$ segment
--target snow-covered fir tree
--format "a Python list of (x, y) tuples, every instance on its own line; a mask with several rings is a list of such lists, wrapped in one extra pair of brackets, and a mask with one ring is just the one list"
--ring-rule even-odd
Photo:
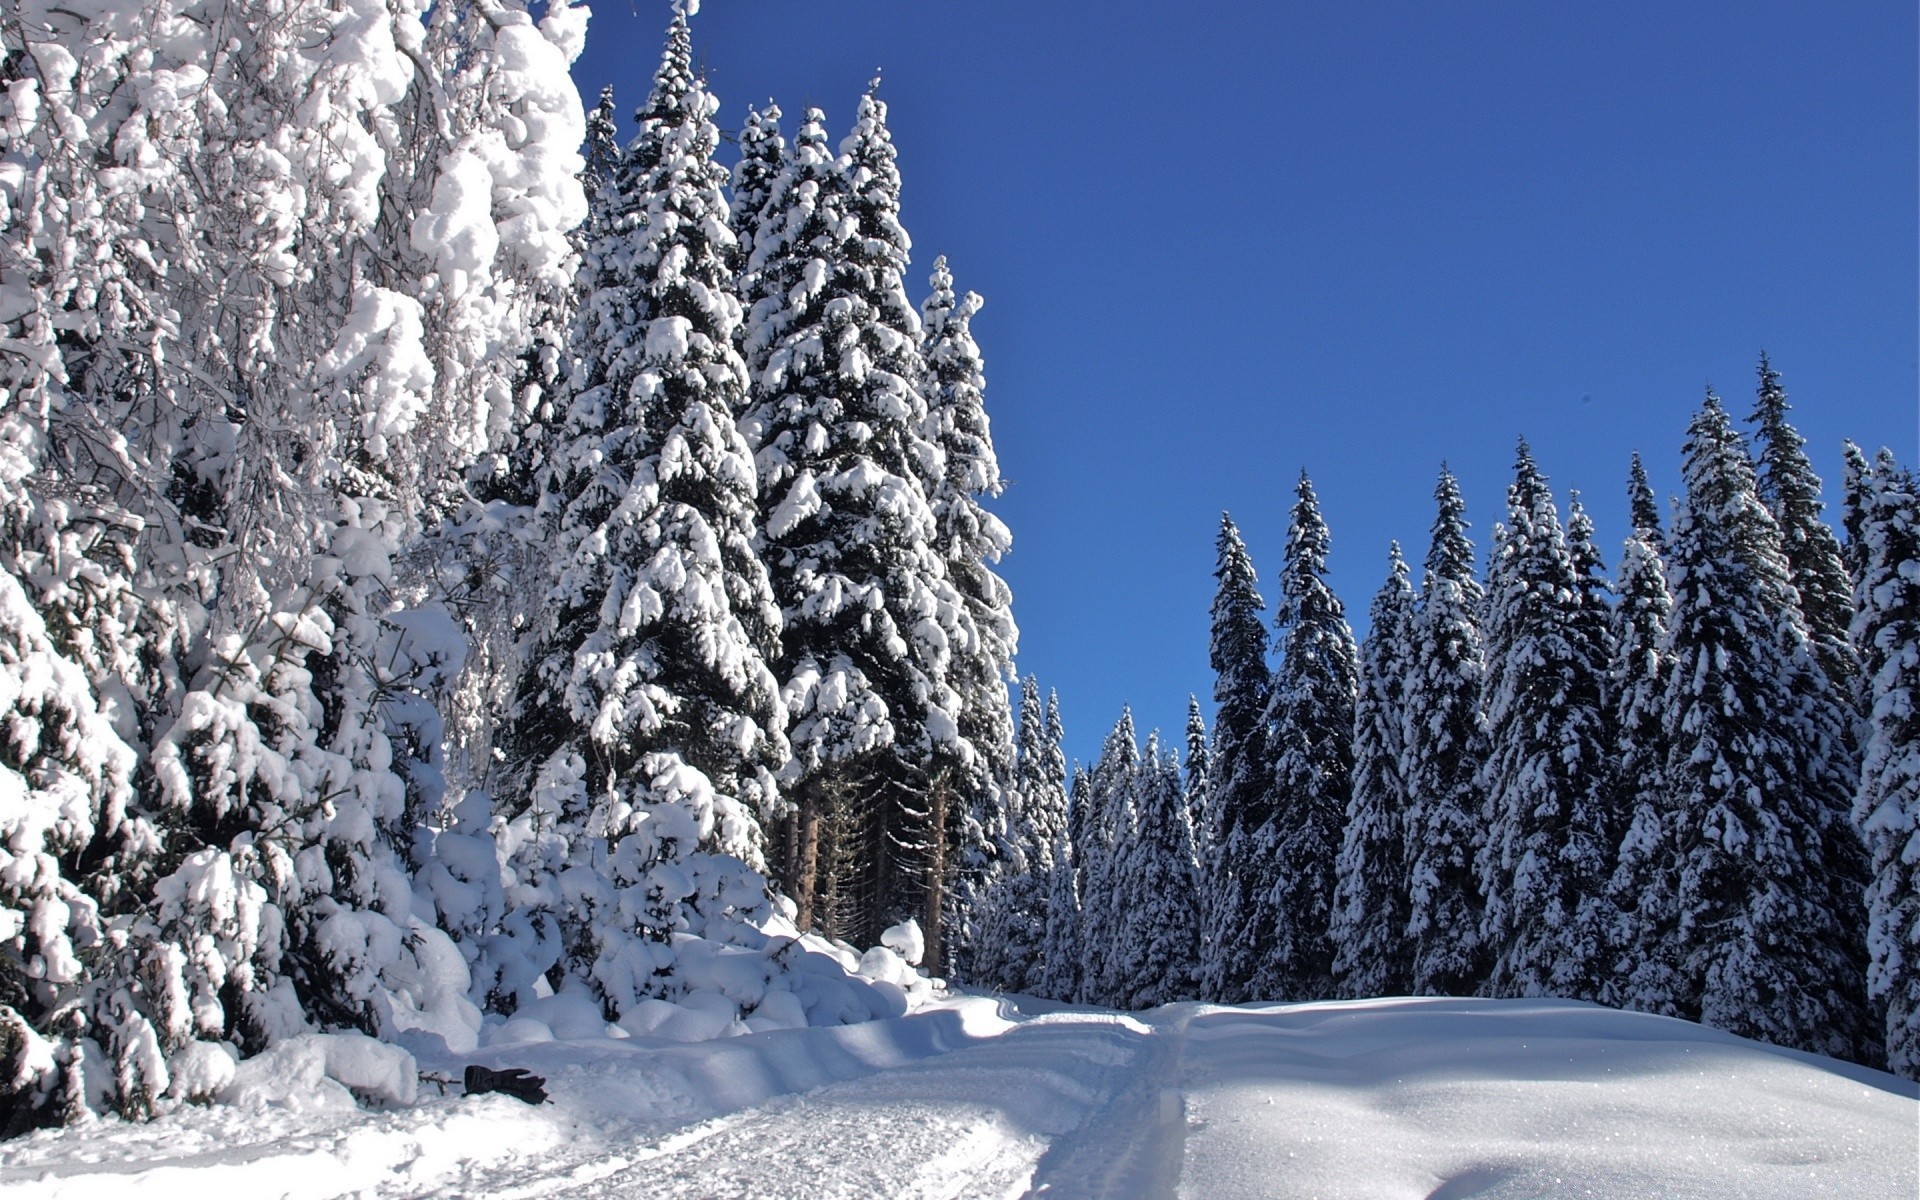
[(1920, 1078), (1920, 709), (1920, 543), (1920, 493), (1911, 474), (1884, 451), (1869, 470), (1854, 451), (1849, 494), (1859, 566), (1852, 631), (1871, 705), (1864, 761), (1852, 814), (1873, 856), (1868, 898), (1869, 995), (1885, 1011), (1885, 1052), (1888, 1069), (1910, 1078)]
[(778, 126), (783, 112), (770, 100), (764, 107), (750, 107), (738, 136), (740, 155), (733, 169), (730, 210), (733, 229), (744, 251), (738, 293), (743, 305), (749, 311), (762, 296), (754, 282), (756, 277), (747, 268), (760, 233), (763, 211), (785, 164), (786, 144)]
[[(509, 853), (525, 901), (553, 904), (566, 951), (560, 969), (591, 987), (612, 1019), (656, 993), (671, 962), (674, 934), (722, 933), (725, 921), (763, 912), (761, 822), (782, 815), (773, 773), (786, 757), (776, 683), (768, 666), (781, 620), (755, 549), (755, 479), (747, 446), (734, 424), (748, 381), (732, 340), (741, 313), (730, 289), (738, 250), (728, 227), (713, 98), (693, 73), (686, 16), (676, 14), (653, 88), (610, 186), (619, 204), (587, 248), (588, 285), (574, 330), (573, 393), (544, 501), (557, 545), (547, 615), (521, 689), (514, 741), (529, 780), (525, 807), (511, 824)], [(560, 885), (557, 878), (586, 867), (591, 886)]]
[(1256, 844), (1272, 859), (1273, 887), (1254, 908), (1255, 929), (1272, 930), (1263, 961), (1254, 977), (1253, 994), (1264, 1000), (1321, 999), (1333, 995), (1333, 945), (1329, 933), (1338, 859), (1352, 786), (1354, 711), (1357, 683), (1357, 650), (1340, 601), (1325, 580), (1330, 537), (1311, 482), (1303, 470), (1298, 482), (1280, 578), (1281, 592), (1274, 623), (1281, 656), (1272, 677), (1267, 717), (1274, 809)]
[(1790, 406), (1778, 375), (1763, 352), (1759, 359), (1756, 407), (1749, 420), (1755, 427), (1759, 495), (1778, 526), (1802, 616), (1816, 656), (1831, 683), (1853, 702), (1860, 682), (1860, 665), (1847, 631), (1853, 613), (1852, 592), (1839, 541), (1822, 517), (1821, 483), (1805, 453), (1805, 440), (1787, 420)]
[[(1049, 690), (1037, 759), (1023, 744), (1022, 759), (1024, 794), (1030, 797), (1028, 811), (1033, 815), (1037, 831), (1045, 829), (1051, 845), (1042, 949), (1029, 979), (1037, 994), (1068, 1001), (1076, 994), (1078, 983), (1079, 939), (1079, 876), (1072, 838), (1077, 816), (1077, 802), (1068, 788), (1063, 726), (1057, 695)], [(1024, 738), (1027, 709), (1026, 692), (1023, 686), (1022, 731)]]
[(1190, 694), (1185, 731), (1186, 755), (1184, 781), (1184, 795), (1188, 823), (1194, 834), (1196, 856), (1203, 862), (1208, 848), (1199, 840), (1208, 826), (1210, 807), (1208, 792), (1210, 777), (1210, 753), (1206, 723), (1197, 696)]
[(1142, 760), (1130, 708), (1125, 710), (1108, 735), (1084, 788), (1084, 835), (1074, 840), (1081, 873), (1079, 939), (1080, 952), (1078, 998), (1081, 1003), (1108, 1005), (1123, 985), (1120, 939), (1124, 936), (1128, 896), (1123, 889), (1127, 855), (1134, 823), (1134, 791)]
[(961, 807), (950, 802), (953, 781), (974, 769), (975, 752), (959, 730), (963, 705), (949, 678), (951, 657), (978, 637), (947, 574), (926, 489), (943, 471), (939, 447), (927, 440), (919, 320), (902, 287), (909, 240), (899, 223), (899, 179), (882, 102), (869, 90), (838, 161), (828, 155), (822, 115), (809, 109), (769, 196), (750, 268), (763, 280), (744, 347), (757, 372), (745, 428), (755, 448), (761, 491), (762, 551), (786, 620), (778, 669), (791, 724), (792, 755), (785, 780), (798, 806), (794, 857), (783, 867), (804, 927), (815, 922), (822, 813), (839, 804), (849, 807), (863, 873), (850, 909), (855, 924), (832, 932), (865, 941), (898, 918), (918, 911), (928, 932), (930, 961), (939, 962), (938, 923), (951, 865), (945, 856)]
[(1593, 602), (1562, 530), (1550, 491), (1523, 440), (1508, 495), (1508, 514), (1488, 572), (1488, 612), (1485, 633), (1488, 752), (1479, 780), (1489, 808), (1477, 866), (1484, 903), (1481, 932), (1492, 967), (1484, 988), (1491, 995), (1596, 998), (1606, 974), (1605, 949), (1611, 918), (1606, 892), (1618, 823), (1611, 811), (1608, 728), (1601, 689), (1608, 664), (1583, 623), (1583, 607)]
[(1629, 485), (1630, 508), (1635, 527), (1623, 546), (1616, 586), (1620, 601), (1614, 615), (1614, 656), (1609, 669), (1619, 810), (1625, 822), (1608, 891), (1616, 920), (1610, 939), (1611, 979), (1604, 981), (1600, 1000), (1625, 1007), (1662, 1012), (1677, 988), (1675, 947), (1662, 939), (1662, 930), (1672, 928), (1674, 889), (1658, 853), (1672, 835), (1665, 825), (1677, 816), (1668, 803), (1665, 776), (1668, 753), (1664, 717), (1669, 684), (1665, 645), (1672, 605), (1661, 552), (1665, 542), (1644, 470), (1636, 453)]
[(1371, 604), (1368, 634), (1361, 647), (1354, 721), (1354, 776), (1339, 855), (1330, 936), (1335, 948), (1333, 967), (1339, 995), (1351, 998), (1404, 994), (1411, 989), (1411, 955), (1406, 932), (1408, 920), (1407, 869), (1410, 852), (1405, 824), (1410, 801), (1402, 771), (1404, 739), (1404, 693), (1411, 657), (1411, 624), (1415, 603), (1408, 570), (1397, 542), (1390, 545), (1388, 577)]
[(1475, 576), (1472, 544), (1467, 538), (1464, 506), (1455, 477), (1444, 467), (1435, 493), (1438, 508), (1420, 596), (1412, 622), (1410, 662), (1403, 697), (1403, 775), (1409, 798), (1406, 820), (1409, 901), (1408, 932), (1412, 954), (1411, 990), (1417, 994), (1472, 995), (1485, 977), (1486, 954), (1478, 932), (1482, 901), (1474, 868), (1485, 798), (1474, 777), (1485, 756), (1486, 730), (1481, 704), (1485, 668), (1480, 619), (1485, 597)]
[[(1055, 848), (1066, 833), (1065, 763), (1034, 676), (1023, 678), (1013, 813), (1006, 837), (1007, 851), (993, 885), (981, 895), (982, 918), (974, 967), (974, 980), (1018, 992), (1041, 992), (1045, 986), (1045, 947), (1049, 917), (1049, 897), (1054, 884)], [(1057, 702), (1051, 709), (1057, 718)]]
[(1214, 1002), (1237, 1003), (1252, 998), (1249, 988), (1267, 952), (1263, 934), (1248, 925), (1253, 904), (1272, 887), (1272, 863), (1257, 857), (1256, 836), (1272, 814), (1272, 782), (1264, 721), (1272, 680), (1266, 657), (1267, 637), (1254, 567), (1233, 521), (1224, 512), (1216, 542), (1216, 591), (1212, 607), (1210, 663), (1215, 675), (1214, 698), (1216, 707), (1210, 763), (1210, 822), (1202, 841), (1210, 848), (1203, 875), (1203, 925), (1201, 995)]
[[(970, 322), (984, 302), (973, 292), (956, 297), (945, 257), (936, 259), (929, 293), (922, 307), (922, 358), (926, 367), (927, 440), (939, 450), (944, 469), (930, 480), (929, 499), (935, 521), (935, 548), (944, 561), (946, 577), (964, 604), (968, 641), (953, 647), (948, 672), (958, 702), (960, 735), (973, 752), (948, 773), (953, 802), (963, 813), (1001, 813), (1011, 847), (1001, 874), (1010, 880), (1028, 877), (1027, 856), (1033, 847), (1014, 780), (1015, 754), (1013, 721), (1007, 687), (1018, 642), (1010, 589), (993, 568), (1012, 546), (1009, 530), (980, 503), (1004, 491), (984, 404), (984, 368)], [(1024, 922), (1033, 906), (1028, 899), (1015, 899), (1006, 912)], [(1004, 956), (1015, 952), (1010, 943), (995, 950)]]
[(1149, 735), (1131, 789), (1131, 837), (1115, 848), (1115, 900), (1123, 916), (1107, 965), (1115, 986), (1111, 1001), (1117, 1007), (1139, 1010), (1193, 997), (1199, 935), (1196, 884), (1198, 870), (1178, 762), (1162, 749), (1157, 731)]
[(1674, 882), (1672, 924), (1657, 933), (1677, 946), (1673, 995), (1657, 999), (1677, 1014), (1771, 1042), (1846, 1057), (1867, 1053), (1860, 904), (1865, 869), (1854, 833), (1833, 815), (1841, 800), (1832, 760), (1837, 732), (1812, 689), (1826, 682), (1801, 619), (1778, 526), (1762, 502), (1746, 447), (1712, 393), (1691, 423), (1684, 458), (1685, 495), (1670, 538), (1669, 570), (1675, 596), (1665, 650), (1670, 665), (1665, 713), (1668, 842), (1651, 856)]

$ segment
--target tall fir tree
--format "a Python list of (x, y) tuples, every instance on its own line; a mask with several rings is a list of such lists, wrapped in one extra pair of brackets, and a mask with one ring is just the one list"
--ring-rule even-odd
[(1479, 934), (1482, 900), (1474, 868), (1485, 801), (1474, 775), (1485, 755), (1486, 731), (1481, 702), (1485, 669), (1480, 617), (1485, 597), (1475, 575), (1473, 553), (1456, 478), (1444, 466), (1435, 493), (1438, 510), (1412, 627), (1412, 650), (1404, 696), (1404, 777), (1409, 797), (1407, 816), (1409, 911), (1407, 931), (1412, 951), (1411, 990), (1417, 994), (1471, 995), (1485, 977), (1487, 955)]
[(1204, 896), (1201, 995), (1214, 1002), (1237, 1003), (1251, 998), (1249, 988), (1267, 949), (1247, 922), (1256, 897), (1272, 886), (1270, 864), (1257, 857), (1256, 836), (1271, 815), (1272, 777), (1267, 765), (1264, 721), (1272, 678), (1266, 659), (1267, 637), (1254, 567), (1233, 521), (1223, 512), (1216, 544), (1216, 590), (1213, 605), (1209, 661), (1215, 674), (1214, 698), (1216, 709), (1211, 758), (1209, 825), (1203, 840), (1210, 848), (1202, 882)]
[(940, 448), (927, 439), (919, 320), (902, 286), (909, 241), (898, 221), (900, 182), (882, 103), (870, 89), (838, 160), (828, 157), (822, 115), (809, 110), (768, 200), (750, 268), (763, 280), (744, 348), (758, 372), (745, 428), (756, 453), (761, 488), (763, 552), (786, 621), (779, 671), (792, 724), (787, 784), (799, 807), (794, 859), (787, 872), (803, 926), (814, 923), (822, 812), (847, 805), (862, 871), (850, 907), (854, 924), (831, 932), (865, 942), (902, 916), (918, 915), (929, 939), (929, 963), (942, 962), (939, 932), (952, 865), (946, 856), (963, 809), (950, 801), (952, 782), (972, 769), (976, 753), (959, 729), (963, 706), (949, 679), (950, 657), (976, 637), (935, 542), (939, 531), (926, 489), (943, 471)]
[(1185, 806), (1189, 825), (1194, 833), (1196, 856), (1203, 862), (1208, 848), (1201, 842), (1210, 820), (1209, 784), (1210, 780), (1210, 751), (1207, 728), (1198, 697), (1190, 694), (1185, 730), (1186, 755), (1184, 785)]
[(1909, 1078), (1920, 1078), (1920, 694), (1920, 532), (1920, 494), (1913, 477), (1884, 450), (1870, 470), (1852, 446), (1848, 504), (1859, 566), (1851, 631), (1867, 682), (1871, 707), (1863, 766), (1852, 815), (1873, 856), (1868, 896), (1869, 994), (1885, 1011), (1885, 1052), (1888, 1069)]
[(1616, 920), (1610, 938), (1611, 980), (1604, 983), (1600, 999), (1622, 1007), (1667, 1012), (1676, 991), (1677, 948), (1662, 939), (1662, 931), (1674, 927), (1673, 887), (1659, 853), (1672, 835), (1665, 826), (1677, 816), (1668, 802), (1665, 772), (1669, 753), (1664, 716), (1670, 681), (1665, 645), (1672, 607), (1662, 555), (1665, 543), (1651, 491), (1636, 453), (1628, 488), (1634, 528), (1623, 547), (1615, 588), (1620, 598), (1615, 612), (1610, 677), (1620, 810), (1625, 823), (1618, 845), (1609, 890)]
[(1123, 884), (1134, 821), (1134, 789), (1141, 765), (1140, 750), (1130, 709), (1125, 709), (1106, 739), (1085, 787), (1085, 836), (1074, 844), (1082, 875), (1078, 999), (1083, 1004), (1112, 1005), (1121, 989), (1126, 963), (1120, 952), (1125, 929), (1127, 896)]
[(1334, 971), (1340, 995), (1352, 998), (1404, 994), (1411, 989), (1411, 954), (1406, 932), (1409, 915), (1407, 867), (1411, 855), (1406, 825), (1410, 799), (1403, 774), (1404, 694), (1412, 653), (1411, 634), (1414, 600), (1407, 566), (1396, 541), (1389, 549), (1389, 576), (1373, 600), (1367, 636), (1362, 646), (1354, 720), (1354, 779), (1337, 867), (1330, 937), (1335, 946)]
[(1821, 483), (1804, 451), (1805, 440), (1786, 419), (1790, 408), (1778, 375), (1763, 352), (1759, 359), (1756, 407), (1749, 420), (1755, 427), (1759, 496), (1776, 522), (1802, 616), (1817, 659), (1833, 686), (1857, 704), (1861, 667), (1848, 633), (1853, 610), (1851, 587), (1841, 548), (1832, 529), (1822, 519)]
[[(783, 113), (770, 99), (764, 107), (750, 107), (738, 136), (740, 155), (732, 171), (730, 212), (732, 226), (744, 252), (741, 265), (745, 268), (760, 234), (764, 210), (784, 167), (787, 146), (778, 126)], [(748, 310), (760, 296), (753, 285), (750, 273), (741, 276), (740, 299)]]
[(1357, 649), (1341, 603), (1325, 580), (1330, 537), (1311, 482), (1303, 470), (1298, 482), (1281, 573), (1281, 595), (1274, 624), (1281, 657), (1272, 679), (1267, 715), (1274, 807), (1264, 836), (1275, 882), (1264, 898), (1271, 916), (1256, 917), (1255, 928), (1272, 930), (1264, 962), (1254, 977), (1253, 993), (1264, 1000), (1325, 999), (1333, 994), (1332, 907), (1347, 807), (1352, 794), (1354, 713), (1357, 688)]
[(1658, 932), (1678, 946), (1672, 1011), (1746, 1036), (1836, 1056), (1855, 1057), (1866, 1052), (1860, 898), (1865, 872), (1855, 834), (1835, 817), (1839, 782), (1832, 762), (1837, 734), (1813, 690), (1826, 683), (1801, 620), (1778, 526), (1760, 499), (1752, 461), (1712, 392), (1690, 426), (1684, 458), (1686, 494), (1669, 543), (1674, 599), (1666, 649), (1670, 667), (1665, 715), (1669, 841), (1656, 858), (1675, 884), (1673, 925)]
[(1488, 803), (1486, 834), (1477, 862), (1484, 904), (1481, 931), (1492, 965), (1485, 989), (1492, 995), (1596, 998), (1607, 974), (1605, 955), (1611, 915), (1606, 893), (1615, 827), (1608, 763), (1611, 750), (1602, 692), (1607, 664), (1597, 638), (1585, 629), (1586, 573), (1568, 546), (1549, 489), (1523, 440), (1509, 492), (1507, 520), (1488, 571), (1489, 602), (1486, 629), (1488, 754), (1479, 778)]
[(1079, 995), (1079, 961), (1081, 957), (1081, 887), (1084, 878), (1077, 832), (1086, 825), (1081, 815), (1088, 800), (1085, 778), (1076, 767), (1068, 794), (1068, 832), (1054, 838), (1054, 871), (1046, 892), (1046, 940), (1042, 956), (1044, 964), (1040, 995), (1069, 1001)]
[[(939, 450), (943, 469), (933, 475), (927, 488), (935, 524), (935, 548), (944, 562), (946, 577), (964, 604), (966, 642), (953, 646), (948, 673), (958, 701), (960, 736), (973, 752), (947, 773), (953, 802), (963, 813), (1001, 812), (1013, 844), (1005, 875), (1016, 892), (1025, 887), (1027, 844), (1020, 794), (1014, 783), (1015, 756), (1013, 716), (1007, 692), (1019, 635), (1012, 613), (1012, 592), (993, 567), (1011, 547), (1010, 531), (981, 502), (1004, 491), (984, 404), (985, 375), (980, 351), (971, 333), (971, 320), (984, 303), (975, 292), (956, 296), (945, 257), (936, 258), (929, 294), (922, 306), (922, 358), (926, 367), (927, 441)], [(1006, 914), (1024, 925), (1031, 905), (1026, 898), (1012, 898)]]
[(1133, 818), (1130, 838), (1116, 850), (1120, 863), (1115, 897), (1123, 917), (1115, 940), (1111, 970), (1116, 987), (1111, 1001), (1117, 1007), (1137, 1010), (1193, 998), (1199, 936), (1196, 888), (1197, 867), (1179, 767), (1172, 755), (1162, 750), (1157, 731), (1148, 737), (1131, 791)]
[(537, 850), (562, 857), (535, 870), (594, 868), (598, 886), (572, 889), (559, 918), (569, 958), (560, 967), (592, 988), (612, 1019), (658, 992), (674, 936), (763, 911), (764, 897), (745, 870), (762, 863), (761, 823), (782, 815), (773, 772), (786, 757), (777, 687), (767, 662), (775, 650), (781, 616), (753, 544), (756, 515), (752, 457), (734, 422), (748, 383), (733, 340), (741, 312), (730, 288), (739, 250), (729, 230), (712, 97), (694, 74), (686, 17), (676, 15), (638, 130), (607, 188), (619, 202), (586, 251), (590, 284), (574, 332), (573, 398), (547, 490), (556, 544), (551, 606), (522, 686), (515, 741), (530, 779), (530, 820), (554, 808), (548, 831), (567, 843)]

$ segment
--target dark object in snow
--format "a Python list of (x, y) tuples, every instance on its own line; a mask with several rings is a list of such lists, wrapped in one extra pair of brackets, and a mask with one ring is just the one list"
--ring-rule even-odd
[(474, 1065), (465, 1067), (464, 1082), (466, 1094), (475, 1095), (490, 1092), (498, 1092), (510, 1095), (527, 1103), (537, 1105), (547, 1100), (543, 1077), (536, 1076), (521, 1068), (512, 1068), (497, 1071)]

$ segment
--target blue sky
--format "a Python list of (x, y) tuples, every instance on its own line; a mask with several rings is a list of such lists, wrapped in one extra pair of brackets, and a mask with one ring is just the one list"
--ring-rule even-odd
[[(1004, 569), (1022, 630), (1020, 666), (1061, 692), (1071, 756), (1090, 758), (1123, 704), (1177, 737), (1189, 691), (1208, 697), (1207, 626), (1215, 527), (1224, 507), (1241, 526), (1271, 601), (1297, 472), (1311, 473), (1333, 532), (1332, 579), (1358, 625), (1383, 576), (1389, 538), (1423, 556), (1441, 459), (1460, 475), (1480, 549), (1500, 512), (1517, 436), (1526, 435), (1557, 490), (1581, 489), (1611, 563), (1624, 532), (1627, 455), (1639, 448), (1662, 495), (1676, 491), (1683, 427), (1710, 382), (1740, 417), (1750, 409), (1757, 351), (1769, 351), (1836, 506), (1842, 438), (1917, 458), (1916, 9), (1892, 3), (1393, 3), (1188, 5), (975, 0), (706, 0), (692, 31), (729, 130), (753, 102), (822, 106), (837, 140), (878, 67), (900, 155), (917, 299), (936, 253), (988, 301), (975, 329), (987, 357), (989, 409), (1009, 490), (996, 507), (1016, 535)], [(575, 77), (589, 98), (610, 81), (624, 116), (644, 97), (669, 15), (666, 3), (600, 6)]]

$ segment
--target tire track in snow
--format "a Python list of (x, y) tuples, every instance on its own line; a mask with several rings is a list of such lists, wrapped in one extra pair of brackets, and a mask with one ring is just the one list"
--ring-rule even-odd
[(591, 1200), (631, 1197), (826, 1200), (868, 1196), (942, 1200), (1015, 1197), (1032, 1192), (1036, 1167), (1057, 1142), (1113, 1108), (1116, 1095), (1137, 1089), (1143, 1061), (1161, 1062), (1152, 1032), (1135, 1022), (1096, 1018), (1089, 1020), (1039, 1019), (990, 1042), (734, 1114), (621, 1154), (615, 1168), (585, 1179), (578, 1164), (514, 1195), (525, 1199), (560, 1194)]

